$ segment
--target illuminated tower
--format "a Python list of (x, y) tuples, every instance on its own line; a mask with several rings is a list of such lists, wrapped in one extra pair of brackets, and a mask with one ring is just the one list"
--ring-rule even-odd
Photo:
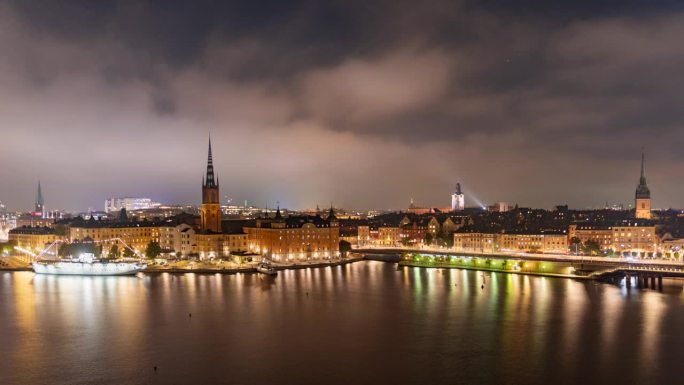
[(452, 206), (451, 204), (452, 211), (463, 211), (465, 207), (464, 202), (464, 194), (462, 193), (460, 183), (456, 183), (456, 188), (454, 192), (451, 196), (452, 198)]
[(642, 150), (641, 173), (639, 184), (636, 189), (635, 198), (635, 217), (643, 219), (651, 219), (651, 202), (650, 191), (647, 185), (645, 176), (644, 167), (644, 154)]
[(219, 184), (218, 177), (215, 178), (213, 166), (211, 143), (211, 139), (209, 137), (208, 157), (206, 175), (203, 179), (202, 188), (201, 222), (200, 226), (202, 231), (209, 231), (219, 233), (222, 231), (221, 222), (221, 212), (219, 194)]
[(34, 215), (36, 216), (45, 217), (44, 199), (43, 197), (41, 185), (40, 181), (39, 179), (38, 184), (37, 193), (35, 203), (35, 208)]

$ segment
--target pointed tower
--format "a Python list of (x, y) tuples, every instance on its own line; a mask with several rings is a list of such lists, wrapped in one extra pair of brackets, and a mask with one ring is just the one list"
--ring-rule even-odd
[(451, 207), (452, 211), (463, 211), (465, 207), (464, 202), (464, 194), (462, 193), (460, 183), (456, 183), (456, 187), (454, 192), (451, 196), (452, 200), (452, 204)]
[(650, 190), (647, 185), (645, 176), (644, 165), (644, 153), (642, 150), (641, 168), (641, 172), (640, 177), (639, 184), (636, 189), (635, 196), (635, 217), (639, 219), (651, 219), (651, 203)]
[(326, 219), (329, 223), (330, 226), (333, 227), (339, 226), (338, 218), (336, 217), (334, 208), (332, 204), (332, 202)]
[(275, 219), (278, 220), (282, 220), (283, 218), (283, 217), (280, 210), (279, 203), (278, 201), (277, 204), (277, 210), (275, 215)]
[(219, 233), (222, 231), (221, 226), (221, 214), (218, 179), (214, 173), (213, 161), (211, 143), (211, 139), (209, 136), (208, 155), (206, 174), (203, 178), (202, 191), (201, 220), (201, 230)]
[(35, 203), (35, 209), (34, 213), (36, 216), (45, 217), (44, 199), (43, 197), (41, 185), (40, 181), (39, 179), (38, 184), (37, 193)]

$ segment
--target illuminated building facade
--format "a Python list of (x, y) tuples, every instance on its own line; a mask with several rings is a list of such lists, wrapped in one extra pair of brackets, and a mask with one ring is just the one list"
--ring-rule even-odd
[(457, 251), (490, 253), (495, 252), (522, 252), (543, 253), (566, 254), (568, 250), (568, 239), (567, 234), (559, 232), (519, 233), (493, 233), (471, 232), (456, 232), (454, 235), (454, 249)]
[(360, 225), (357, 229), (357, 237), (358, 235), (357, 245), (360, 247), (366, 246), (370, 244), (371, 242), (370, 226), (366, 225)]
[(600, 247), (602, 251), (613, 249), (613, 233), (612, 226), (607, 225), (587, 224), (570, 224), (568, 234), (569, 241), (576, 237), (582, 245), (589, 241), (595, 241)]
[(118, 212), (122, 209), (126, 209), (127, 212), (131, 212), (135, 210), (144, 210), (153, 208), (161, 206), (158, 202), (154, 202), (149, 198), (142, 198), (122, 197), (117, 198), (109, 198), (105, 200), (104, 211), (107, 213)]
[(490, 253), (496, 251), (496, 238), (497, 234), (477, 232), (456, 232), (454, 235), (454, 250), (467, 252)]
[(63, 238), (57, 235), (54, 229), (47, 227), (18, 227), (9, 231), (9, 241), (15, 241), (17, 246), (28, 251), (38, 254), (44, 249), (52, 243)]
[(260, 254), (275, 261), (283, 262), (294, 261), (319, 260), (339, 257), (340, 230), (338, 221), (331, 209), (330, 215), (324, 219), (319, 216), (291, 216), (284, 219), (278, 209), (274, 218), (267, 218), (257, 219), (255, 225), (244, 228), (248, 238), (249, 251)]
[[(119, 239), (140, 254), (143, 255), (147, 246), (150, 242), (156, 242), (161, 243), (162, 228), (166, 226), (165, 224), (152, 222), (128, 222), (122, 223), (108, 222), (104, 222), (93, 220), (74, 222), (69, 227), (69, 240), (73, 242), (88, 239), (103, 244), (104, 252), (108, 252), (113, 245), (120, 243), (115, 239)], [(119, 250), (122, 251), (121, 245), (118, 245)]]
[(460, 183), (456, 183), (456, 188), (454, 192), (451, 196), (451, 210), (454, 211), (462, 211), (465, 209), (464, 194), (462, 193)]
[(656, 228), (649, 220), (625, 220), (614, 222), (609, 225), (583, 224), (570, 224), (568, 233), (569, 239), (577, 238), (582, 245), (591, 240), (596, 242), (603, 251), (613, 251), (623, 256), (634, 256), (639, 257), (652, 256), (659, 251), (659, 245), (660, 241), (656, 234)]
[(404, 223), (401, 225), (399, 234), (401, 243), (407, 245), (415, 245), (423, 243), (429, 231), (429, 226), (431, 218), (426, 217), (419, 217)]
[(193, 254), (197, 254), (200, 260), (218, 258), (224, 258), (236, 253), (248, 252), (248, 235), (240, 228), (232, 230), (225, 229), (220, 233), (209, 233), (199, 232), (194, 234), (195, 244), (193, 250)]
[[(9, 231), (17, 226), (17, 219), (15, 215), (11, 213), (7, 213), (3, 211), (0, 211), (0, 242), (8, 240)], [(1, 204), (0, 202), (0, 208), (3, 208)]]
[(656, 235), (656, 227), (647, 222), (646, 221), (624, 221), (612, 227), (613, 235), (613, 242), (612, 249), (617, 253), (623, 256), (646, 257), (652, 257), (659, 251), (659, 240)]

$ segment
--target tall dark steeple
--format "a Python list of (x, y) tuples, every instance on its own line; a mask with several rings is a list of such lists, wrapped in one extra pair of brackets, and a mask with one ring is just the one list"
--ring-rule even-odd
[(45, 213), (44, 212), (44, 200), (40, 181), (39, 179), (38, 184), (37, 193), (35, 203), (35, 213), (37, 214), (39, 213), (42, 217)]
[(330, 221), (333, 220), (337, 220), (337, 218), (335, 214), (334, 208), (332, 204), (332, 202), (329, 210), (327, 219)]
[(641, 167), (641, 171), (639, 183), (636, 190), (636, 198), (650, 198), (650, 191), (647, 185), (645, 174), (645, 168), (644, 163), (645, 158), (643, 150), (642, 152)]
[(635, 217), (643, 219), (651, 219), (651, 201), (650, 190), (647, 184), (645, 174), (645, 156), (642, 149), (641, 169), (640, 180), (635, 192)]
[(209, 136), (208, 154), (206, 174), (203, 178), (202, 189), (201, 222), (201, 230), (218, 233), (222, 232), (221, 223), (221, 213), (218, 177), (214, 173), (211, 139)]
[(204, 179), (203, 186), (206, 187), (214, 187), (218, 188), (218, 178), (214, 174), (213, 159), (212, 154), (211, 137), (209, 137), (208, 152), (207, 166), (206, 175)]
[(277, 210), (275, 215), (275, 219), (278, 220), (282, 220), (283, 218), (283, 217), (280, 210), (279, 203), (278, 201), (277, 204)]

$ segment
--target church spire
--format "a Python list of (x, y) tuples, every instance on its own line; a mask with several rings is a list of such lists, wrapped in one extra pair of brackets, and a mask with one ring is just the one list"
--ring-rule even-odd
[(641, 165), (640, 184), (646, 184), (646, 182), (644, 168), (644, 162), (645, 154), (644, 156), (644, 151), (642, 148), (642, 156)]
[(279, 200), (277, 203), (277, 210), (275, 215), (275, 219), (278, 220), (282, 219), (282, 216), (279, 205)]
[(205, 180), (203, 185), (206, 187), (218, 187), (218, 178), (215, 179), (214, 173), (213, 162), (211, 142), (211, 137), (209, 136), (208, 152), (207, 167)]
[(200, 229), (205, 232), (222, 233), (222, 228), (221, 220), (222, 214), (220, 204), (220, 199), (218, 179), (214, 173), (211, 140), (209, 135), (208, 152), (206, 174), (203, 178), (202, 191), (202, 204), (200, 210)]
[(650, 199), (650, 191), (647, 185), (645, 174), (645, 155), (642, 149), (641, 170), (639, 184), (637, 187), (635, 195), (637, 199)]
[(35, 204), (35, 212), (44, 215), (44, 201), (40, 180), (38, 180), (38, 184), (36, 197)]
[(36, 204), (42, 206), (44, 203), (44, 199), (42, 193), (41, 183), (39, 179), (38, 181), (37, 193), (36, 200)]

